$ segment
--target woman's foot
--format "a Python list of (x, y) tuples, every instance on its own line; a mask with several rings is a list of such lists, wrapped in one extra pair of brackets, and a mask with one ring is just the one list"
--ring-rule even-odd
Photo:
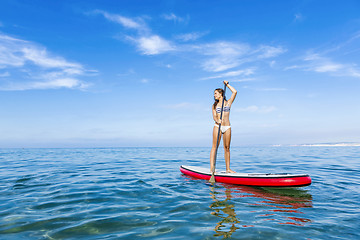
[(226, 173), (236, 173), (236, 172), (230, 169), (226, 170)]

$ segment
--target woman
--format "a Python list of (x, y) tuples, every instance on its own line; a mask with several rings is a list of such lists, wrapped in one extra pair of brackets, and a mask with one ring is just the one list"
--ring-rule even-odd
[[(214, 170), (214, 162), (216, 153), (217, 145), (217, 141), (219, 129), (219, 124), (221, 123), (221, 128), (220, 130), (219, 143), (222, 135), (223, 136), (224, 150), (225, 159), (226, 167), (226, 173), (236, 173), (230, 169), (230, 150), (231, 134), (231, 130), (229, 118), (231, 106), (238, 92), (231, 86), (230, 86), (228, 81), (224, 81), (224, 84), (231, 90), (232, 94), (229, 100), (226, 100), (223, 89), (219, 88), (214, 91), (214, 97), (215, 101), (212, 107), (212, 111), (214, 122), (215, 120), (215, 125), (213, 129), (213, 136), (212, 147), (210, 157), (210, 171), (213, 172)], [(225, 98), (222, 117), (222, 121), (220, 122), (221, 110), (224, 96)]]

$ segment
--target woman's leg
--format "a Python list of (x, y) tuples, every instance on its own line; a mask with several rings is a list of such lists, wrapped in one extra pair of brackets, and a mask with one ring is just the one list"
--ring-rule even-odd
[(224, 152), (225, 161), (226, 167), (226, 171), (232, 173), (236, 173), (230, 169), (230, 151), (231, 133), (231, 128), (230, 128), (224, 133), (223, 134)]
[[(210, 171), (212, 172), (213, 170), (216, 151), (217, 146), (216, 145), (218, 136), (219, 128), (214, 126), (213, 131), (213, 136), (212, 147), (210, 155)], [(219, 145), (221, 137), (221, 130), (220, 132), (220, 137), (218, 145)]]

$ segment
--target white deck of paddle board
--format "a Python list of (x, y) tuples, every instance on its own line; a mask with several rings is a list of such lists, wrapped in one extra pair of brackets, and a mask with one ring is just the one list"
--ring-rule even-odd
[[(226, 171), (216, 171), (215, 174), (215, 176), (219, 176), (238, 177), (255, 177), (268, 178), (272, 178), (277, 177), (275, 178), (288, 177), (294, 177), (303, 175), (307, 175), (305, 174), (290, 174), (284, 173), (280, 174), (272, 173), (226, 173)], [(182, 165), (185, 169), (203, 174), (209, 174), (211, 175), (210, 169), (208, 168), (198, 167), (194, 166)]]

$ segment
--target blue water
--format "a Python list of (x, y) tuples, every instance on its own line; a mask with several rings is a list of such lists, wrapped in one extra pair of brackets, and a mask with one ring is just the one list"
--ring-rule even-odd
[[(308, 173), (312, 178), (313, 182), (311, 186), (295, 189), (258, 188), (220, 184), (212, 185), (203, 180), (192, 179), (179, 173), (180, 164), (208, 167), (209, 148), (118, 148), (96, 149), (0, 149), (0, 239), (226, 239), (360, 239), (359, 227), (360, 219), (360, 147), (240, 147), (231, 149), (232, 159), (232, 168), (239, 172), (275, 172)], [(224, 169), (223, 151), (219, 151), (217, 169)]]

